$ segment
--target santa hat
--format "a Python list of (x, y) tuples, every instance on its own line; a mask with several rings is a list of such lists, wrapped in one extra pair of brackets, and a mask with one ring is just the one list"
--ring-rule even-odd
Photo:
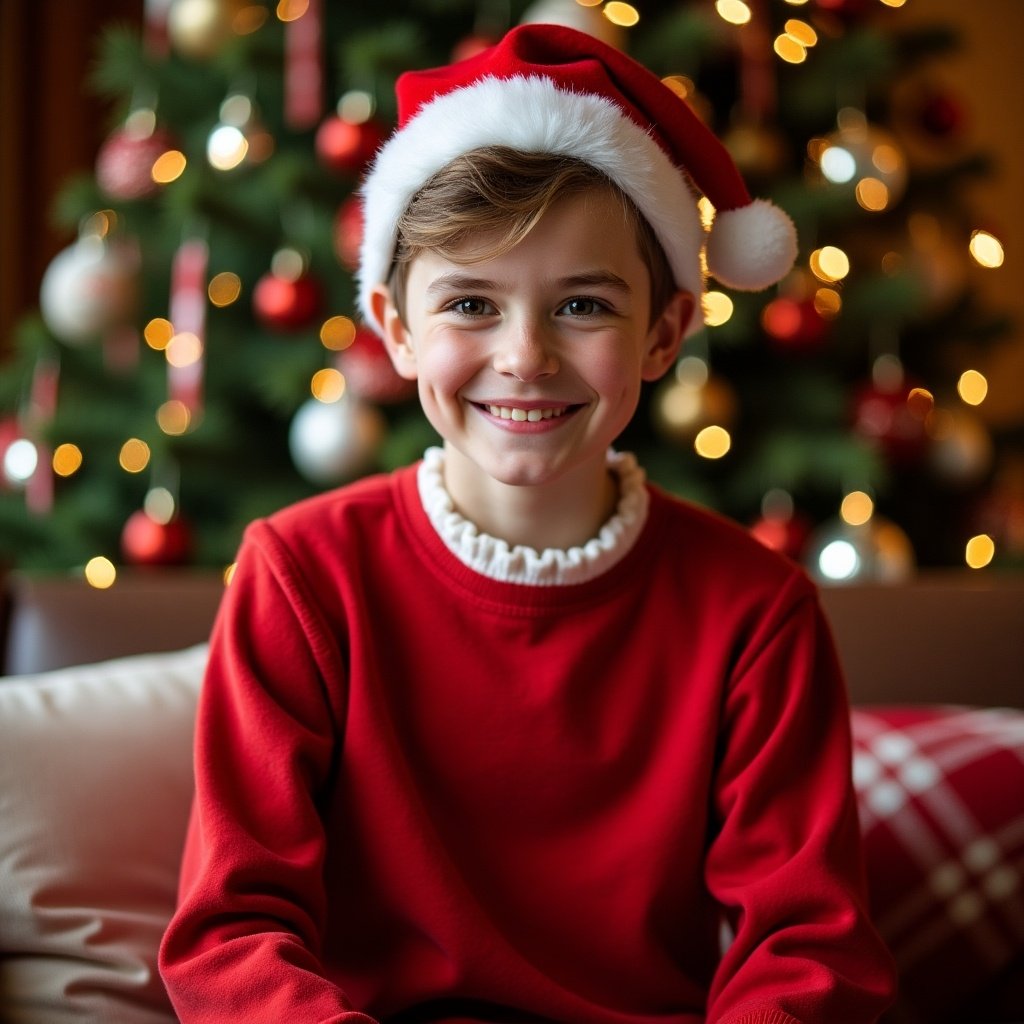
[[(418, 190), (456, 157), (481, 147), (504, 146), (523, 151), (574, 157), (598, 169), (630, 197), (650, 225), (666, 253), (678, 286), (700, 296), (704, 286), (699, 253), (705, 248), (708, 273), (727, 286), (742, 290), (761, 290), (787, 274), (796, 256), (796, 233), (789, 216), (766, 200), (753, 200), (726, 149), (683, 100), (642, 65), (590, 35), (561, 26), (528, 24), (512, 29), (498, 44), (461, 62), (435, 69), (406, 72), (397, 81), (399, 127), (379, 152), (363, 186), (365, 224), (359, 271), (359, 303), (366, 320), (380, 331), (369, 302), (373, 287), (388, 280), (395, 250), (397, 221)], [(711, 232), (704, 232), (694, 190), (706, 196), (717, 212)]]

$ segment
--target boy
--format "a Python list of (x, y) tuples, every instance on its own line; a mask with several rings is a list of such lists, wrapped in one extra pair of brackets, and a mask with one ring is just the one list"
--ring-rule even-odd
[(830, 639), (807, 577), (733, 526), (649, 488), (633, 458), (608, 450), (635, 410), (641, 383), (665, 373), (697, 318), (702, 234), (687, 174), (720, 209), (707, 257), (714, 272), (736, 286), (763, 287), (786, 272), (796, 253), (791, 226), (774, 208), (751, 203), (723, 148), (654, 77), (617, 52), (568, 29), (526, 25), (469, 62), (400, 79), (400, 125), (368, 177), (360, 302), (402, 375), (416, 380), (425, 412), (445, 442), (416, 466), (325, 494), (250, 527), (215, 630), (197, 725), (197, 798), (183, 868), (182, 901), (163, 943), (160, 967), (182, 1022), (565, 1021), (592, 1023), (867, 1024), (890, 1000), (892, 967), (866, 917), (849, 759), (847, 708)]

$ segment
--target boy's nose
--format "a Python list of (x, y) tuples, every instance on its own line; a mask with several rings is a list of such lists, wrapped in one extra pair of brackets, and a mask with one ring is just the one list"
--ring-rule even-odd
[(511, 375), (526, 383), (555, 373), (558, 366), (546, 327), (534, 322), (527, 322), (513, 326), (504, 334), (495, 353), (494, 366), (498, 372)]

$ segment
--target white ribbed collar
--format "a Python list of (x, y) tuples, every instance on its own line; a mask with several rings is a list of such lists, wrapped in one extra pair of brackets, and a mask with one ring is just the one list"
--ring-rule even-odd
[(582, 545), (565, 550), (548, 548), (541, 552), (523, 545), (511, 546), (505, 541), (480, 532), (476, 526), (457, 511), (443, 481), (444, 453), (440, 447), (431, 447), (426, 451), (418, 472), (418, 489), (423, 506), (432, 525), (451, 552), (468, 567), (489, 578), (503, 582), (547, 586), (579, 584), (594, 578), (609, 569), (628, 553), (646, 524), (649, 504), (644, 472), (632, 454), (608, 451), (607, 465), (619, 480), (620, 499), (615, 512), (594, 537)]

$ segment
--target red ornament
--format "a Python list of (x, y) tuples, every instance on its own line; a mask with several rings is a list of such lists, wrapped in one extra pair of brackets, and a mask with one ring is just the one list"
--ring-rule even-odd
[(754, 522), (749, 529), (751, 534), (765, 546), (796, 560), (801, 559), (812, 528), (810, 522), (802, 516), (794, 514), (790, 516), (763, 516)]
[(416, 383), (400, 376), (395, 370), (381, 340), (370, 330), (361, 328), (356, 331), (352, 344), (340, 354), (338, 365), (353, 393), (374, 403), (396, 403), (411, 398), (416, 392)]
[(364, 219), (362, 201), (358, 196), (352, 195), (340, 205), (335, 218), (334, 229), (334, 245), (336, 256), (343, 267), (351, 272), (358, 270), (360, 252), (364, 231)]
[(282, 277), (268, 271), (257, 283), (253, 291), (253, 306), (255, 315), (266, 328), (276, 331), (286, 331), (299, 329), (308, 325), (319, 316), (323, 302), (322, 290), (318, 281), (309, 274), (303, 274), (295, 278)]
[(820, 347), (827, 336), (829, 325), (816, 308), (813, 299), (808, 298), (799, 300), (784, 296), (772, 300), (763, 308), (761, 318), (762, 326), (780, 350), (798, 352), (812, 351)]
[(151, 173), (155, 161), (164, 153), (177, 147), (170, 134), (160, 129), (146, 135), (141, 135), (124, 127), (114, 132), (100, 148), (96, 163), (96, 179), (103, 191), (113, 199), (125, 201), (149, 197), (158, 191), (159, 185), (154, 181)]
[(131, 515), (124, 526), (121, 537), (122, 555), (129, 564), (140, 566), (166, 566), (183, 564), (188, 561), (192, 550), (192, 532), (179, 516), (164, 524), (153, 518), (145, 511), (140, 509)]
[(372, 119), (358, 124), (351, 123), (333, 114), (322, 122), (315, 136), (315, 146), (318, 157), (325, 166), (337, 172), (357, 176), (371, 160), (386, 137), (386, 129)]
[(915, 463), (923, 457), (929, 445), (929, 439), (925, 426), (926, 420), (933, 407), (933, 400), (928, 392), (904, 379), (897, 385), (886, 387), (869, 384), (860, 389), (853, 400), (853, 428), (865, 438), (878, 444), (893, 463), (905, 465)]

